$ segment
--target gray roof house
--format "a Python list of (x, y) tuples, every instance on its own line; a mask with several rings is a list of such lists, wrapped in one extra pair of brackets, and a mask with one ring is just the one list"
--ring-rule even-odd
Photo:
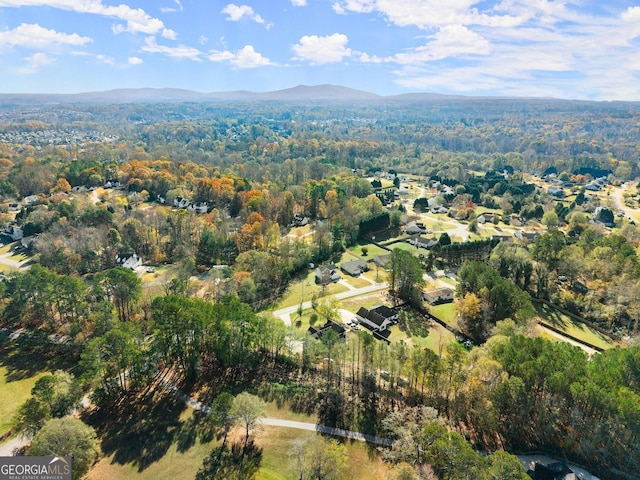
[(352, 261), (341, 263), (340, 269), (345, 273), (349, 275), (357, 278), (360, 274), (365, 272), (369, 270), (369, 268), (366, 261), (362, 260), (356, 260)]
[(338, 268), (333, 264), (329, 264), (331, 265), (320, 266), (316, 268), (315, 275), (315, 283), (322, 285), (326, 285), (330, 283), (340, 281), (341, 277), (338, 271)]

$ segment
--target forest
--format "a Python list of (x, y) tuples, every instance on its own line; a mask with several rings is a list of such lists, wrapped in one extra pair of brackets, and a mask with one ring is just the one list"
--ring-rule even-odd
[[(89, 392), (93, 409), (80, 416), (92, 431), (77, 430), (88, 441), (87, 460), (74, 476), (80, 479), (104, 453), (113, 453), (111, 424), (105, 418), (132, 418), (169, 386), (196, 397), (210, 412), (195, 411), (198, 434), (221, 440), (200, 463), (197, 478), (259, 478), (262, 449), (255, 425), (267, 402), (317, 419), (318, 425), (364, 433), (389, 442), (373, 450), (390, 479), (529, 478), (515, 454), (542, 452), (585, 466), (602, 478), (632, 478), (640, 469), (640, 345), (638, 341), (640, 308), (638, 177), (640, 104), (546, 100), (443, 98), (427, 102), (401, 100), (360, 103), (217, 102), (109, 104), (22, 104), (14, 100), (0, 104), (0, 226), (3, 230), (1, 293), (2, 365), (17, 351), (57, 357), (73, 367), (46, 371), (16, 408), (5, 435), (28, 434), (34, 453)], [(329, 439), (292, 447), (296, 478), (346, 478), (345, 444)], [(399, 316), (388, 340), (342, 324), (341, 313), (368, 303), (372, 291)], [(594, 353), (540, 332), (549, 308), (588, 327), (608, 342)], [(434, 283), (456, 290), (446, 337), (431, 319), (442, 311), (426, 303), (423, 294)], [(316, 267), (344, 264), (349, 260), (367, 264), (359, 278), (312, 284)], [(340, 328), (311, 336), (324, 321)], [(322, 456), (334, 462), (331, 471), (319, 472)], [(452, 279), (434, 280), (439, 272), (451, 272)], [(124, 258), (141, 259), (128, 269)], [(277, 314), (288, 307), (289, 323)], [(353, 292), (352, 305), (340, 289)], [(236, 426), (242, 434), (227, 436)]]

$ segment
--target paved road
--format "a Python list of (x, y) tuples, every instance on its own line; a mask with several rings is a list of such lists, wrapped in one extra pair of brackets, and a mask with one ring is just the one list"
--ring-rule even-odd
[[(389, 287), (387, 282), (382, 283), (375, 283), (369, 286), (349, 290), (333, 295), (332, 297), (340, 300), (356, 296), (364, 295), (386, 289)], [(291, 326), (291, 314), (296, 313), (301, 305), (295, 305), (293, 306), (284, 308), (272, 312), (274, 316), (281, 318), (286, 325)], [(311, 301), (307, 301), (302, 303), (303, 310), (311, 308)]]
[(630, 219), (634, 219), (640, 217), (640, 210), (629, 207), (624, 203), (624, 193), (630, 185), (626, 183), (617, 188), (615, 188), (611, 196), (616, 204), (617, 208), (625, 213)]

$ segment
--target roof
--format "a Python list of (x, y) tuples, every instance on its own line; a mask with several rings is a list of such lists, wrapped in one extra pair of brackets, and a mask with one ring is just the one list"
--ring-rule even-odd
[(319, 328), (316, 328), (312, 326), (309, 327), (308, 332), (312, 335), (318, 337), (316, 338), (321, 338), (323, 334), (330, 330), (333, 330), (341, 337), (345, 335), (346, 330), (340, 325), (328, 319), (325, 324)]
[(432, 298), (446, 296), (452, 295), (454, 294), (454, 290), (450, 288), (446, 287), (441, 287), (443, 288), (439, 288), (431, 290), (425, 292), (425, 295), (427, 295)]
[(356, 276), (360, 274), (364, 271), (367, 271), (368, 269), (367, 263), (363, 260), (352, 260), (354, 261), (345, 262), (341, 264), (341, 269), (347, 273), (351, 275)]

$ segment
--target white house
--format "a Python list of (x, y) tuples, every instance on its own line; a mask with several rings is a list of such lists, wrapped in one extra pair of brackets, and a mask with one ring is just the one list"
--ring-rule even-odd
[(3, 232), (3, 234), (8, 236), (14, 241), (16, 241), (22, 239), (24, 235), (23, 232), (22, 228), (14, 225), (9, 225)]
[(185, 209), (186, 208), (191, 204), (191, 200), (179, 196), (174, 199), (174, 207), (181, 209)]
[(452, 302), (454, 298), (454, 289), (444, 287), (424, 292), (423, 297), (425, 300), (431, 304), (436, 304)]
[(121, 253), (117, 254), (116, 259), (116, 265), (121, 267), (128, 268), (132, 270), (142, 265), (142, 258), (134, 253), (128, 252), (126, 253)]
[(193, 213), (204, 214), (202, 213), (207, 213), (208, 209), (208, 204), (205, 202), (198, 202), (196, 203), (191, 203), (187, 206), (187, 210)]

